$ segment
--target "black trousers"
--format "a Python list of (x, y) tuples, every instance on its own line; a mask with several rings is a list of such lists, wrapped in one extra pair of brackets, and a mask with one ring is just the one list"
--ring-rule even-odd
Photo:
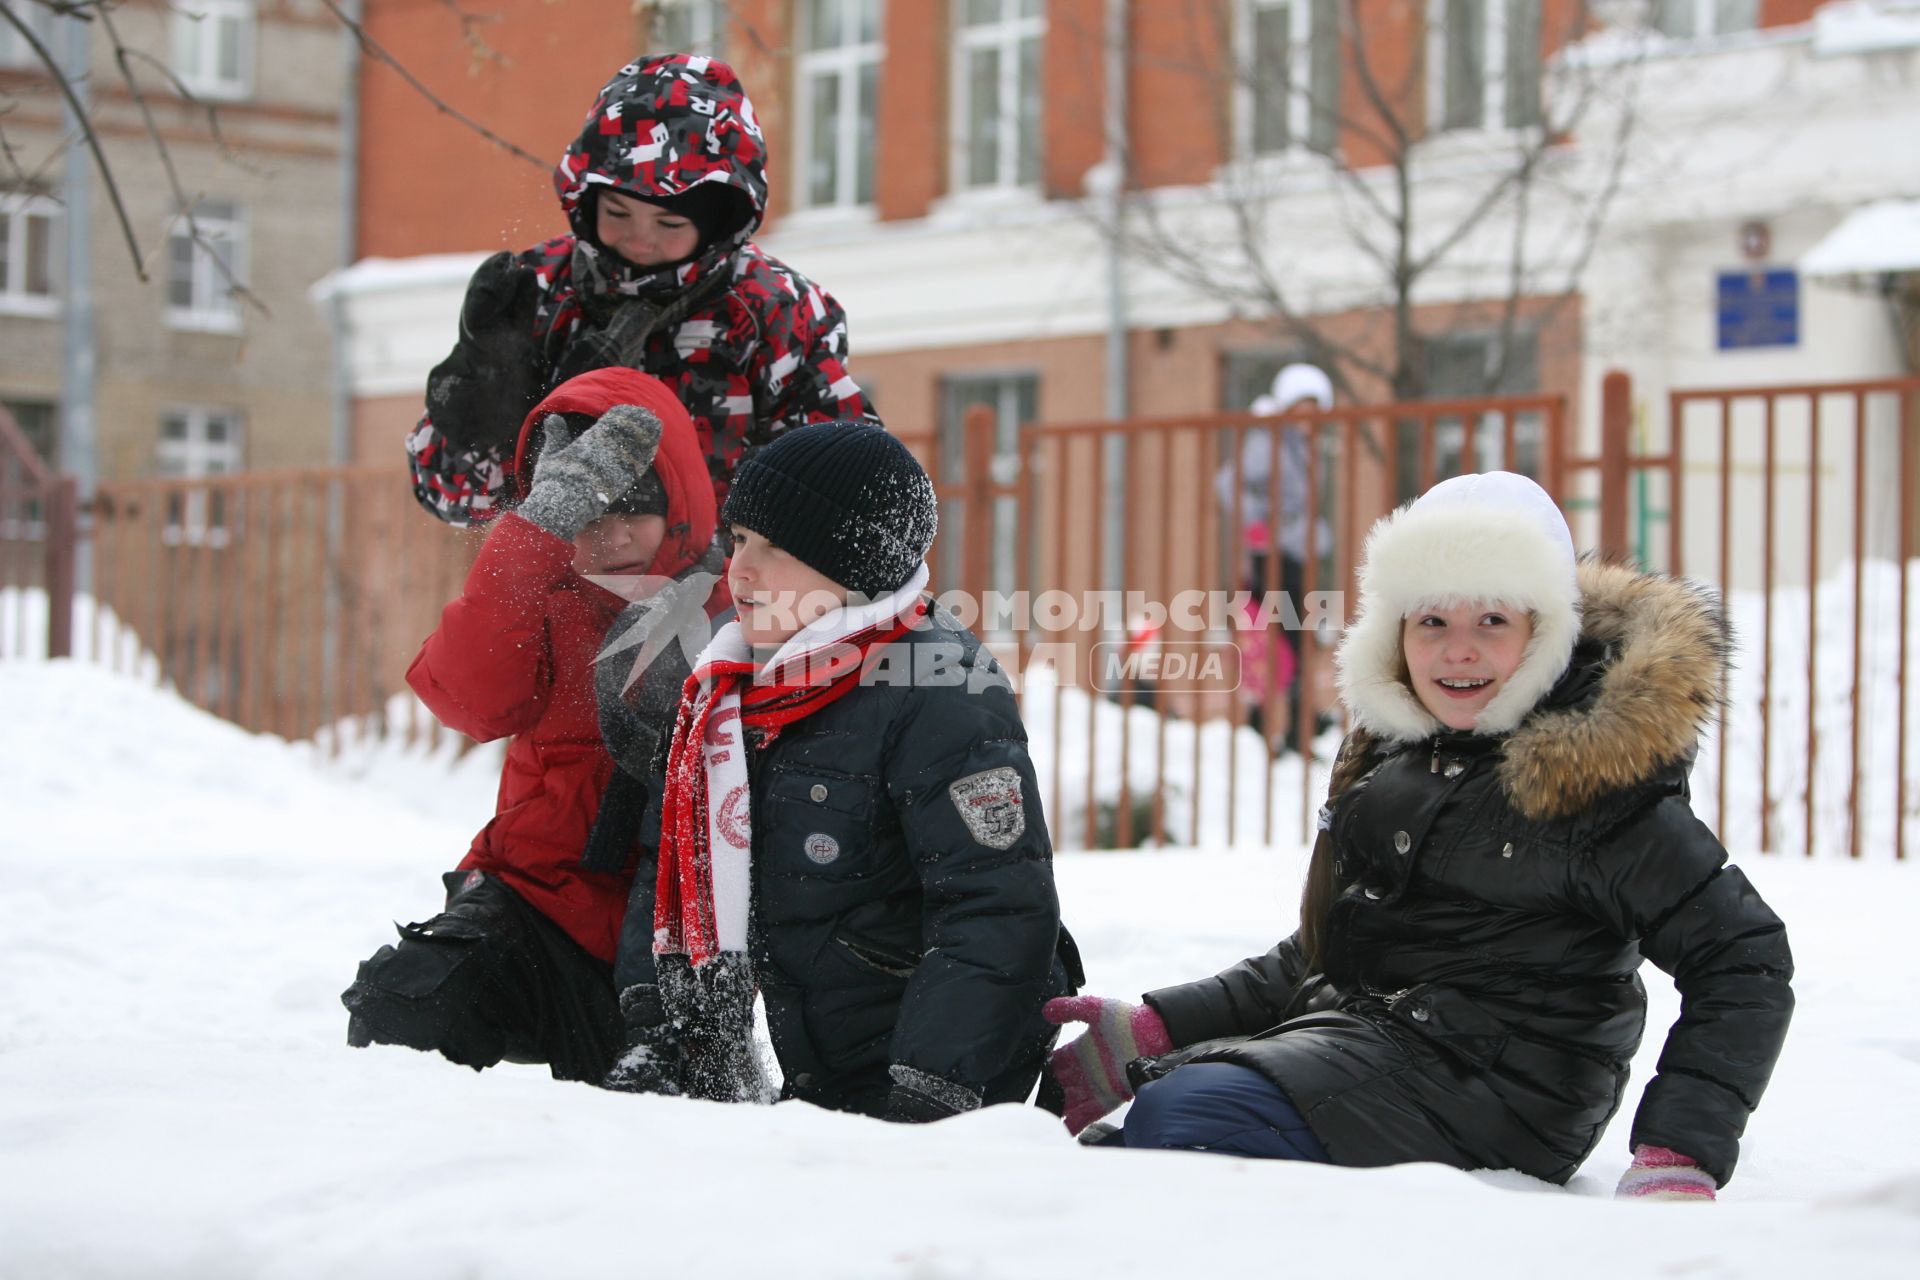
[(449, 890), (446, 910), (426, 921), (399, 927), (399, 944), (384, 946), (360, 965), (355, 980), (340, 997), (349, 1012), (348, 1042), (356, 1047), (385, 1042), (437, 1053), (477, 1070), (505, 1061), (548, 1064), (554, 1078), (600, 1082), (620, 1052), (624, 1032), (609, 965), (590, 955), (560, 928), (501, 881), (476, 872), (449, 872), (444, 878)]

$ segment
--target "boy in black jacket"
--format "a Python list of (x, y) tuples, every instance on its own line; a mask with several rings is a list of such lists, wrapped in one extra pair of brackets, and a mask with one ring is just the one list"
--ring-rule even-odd
[[(784, 1079), (782, 1097), (899, 1120), (929, 1121), (996, 1102), (1023, 1101), (1034, 1087), (1052, 1031), (1039, 1013), (1046, 998), (1068, 991), (1071, 946), (1060, 926), (1047, 831), (1016, 701), (1007, 677), (975, 637), (923, 595), (937, 511), (930, 479), (902, 443), (871, 423), (829, 423), (790, 430), (740, 467), (721, 516), (733, 543), (727, 578), (738, 613), (694, 663), (670, 729), (654, 713), (651, 755), (663, 779), (657, 879), (637, 878), (617, 967), (630, 1044), (613, 1082), (630, 1088), (742, 1101), (764, 1096), (751, 1045), (751, 1003), (757, 986)], [(665, 707), (658, 685), (676, 675), (666, 660), (641, 675), (628, 705)]]

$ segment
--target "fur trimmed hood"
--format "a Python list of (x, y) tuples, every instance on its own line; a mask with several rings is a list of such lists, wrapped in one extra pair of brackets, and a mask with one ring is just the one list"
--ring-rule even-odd
[(1582, 641), (1604, 648), (1592, 693), (1567, 707), (1549, 705), (1534, 712), (1505, 741), (1498, 773), (1503, 790), (1523, 816), (1540, 821), (1575, 814), (1602, 795), (1646, 780), (1659, 770), (1691, 758), (1703, 730), (1724, 702), (1732, 639), (1718, 592), (1705, 585), (1587, 559), (1577, 570), (1583, 601)]

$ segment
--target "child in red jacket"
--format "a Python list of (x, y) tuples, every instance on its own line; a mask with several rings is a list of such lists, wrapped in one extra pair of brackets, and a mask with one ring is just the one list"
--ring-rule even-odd
[(618, 784), (597, 720), (593, 665), (610, 624), (627, 602), (602, 581), (682, 578), (708, 565), (716, 518), (713, 491), (697, 435), (677, 397), (661, 381), (629, 369), (612, 367), (572, 378), (543, 399), (525, 419), (517, 443), (521, 504), (493, 527), (463, 587), (407, 673), (410, 686), (444, 724), (481, 742), (510, 737), (494, 814), (447, 882), (447, 909), (429, 920), (400, 927), (400, 940), (368, 958), (345, 993), (350, 1044), (392, 1043), (435, 1052), (478, 1070), (501, 1060), (547, 1063), (556, 1078), (600, 1081), (619, 1050), (623, 1028), (610, 971), (631, 882), (638, 815)]

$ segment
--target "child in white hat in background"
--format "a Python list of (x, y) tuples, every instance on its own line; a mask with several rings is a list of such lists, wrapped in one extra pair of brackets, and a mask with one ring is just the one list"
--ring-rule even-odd
[[(1331, 550), (1332, 528), (1322, 515), (1310, 522), (1314, 434), (1304, 422), (1288, 421), (1275, 432), (1262, 423), (1247, 429), (1238, 452), (1216, 471), (1213, 486), (1223, 520), (1238, 520), (1238, 544), (1245, 551), (1240, 586), (1257, 597), (1276, 587), (1290, 599), (1298, 616), (1307, 612), (1303, 601), (1311, 526), (1315, 553)], [(1242, 632), (1242, 699), (1248, 709), (1248, 723), (1284, 750), (1292, 715), (1285, 705), (1297, 694), (1302, 676), (1298, 633), (1261, 629)], [(1269, 391), (1253, 400), (1250, 411), (1262, 417), (1333, 408), (1335, 388), (1326, 372), (1311, 364), (1293, 363), (1277, 371)], [(1280, 724), (1266, 725), (1267, 707), (1280, 700)], [(1250, 603), (1247, 616), (1257, 617), (1260, 610)], [(1277, 553), (1279, 565), (1269, 566), (1270, 556)], [(1276, 433), (1279, 441), (1277, 463), (1273, 441)]]

